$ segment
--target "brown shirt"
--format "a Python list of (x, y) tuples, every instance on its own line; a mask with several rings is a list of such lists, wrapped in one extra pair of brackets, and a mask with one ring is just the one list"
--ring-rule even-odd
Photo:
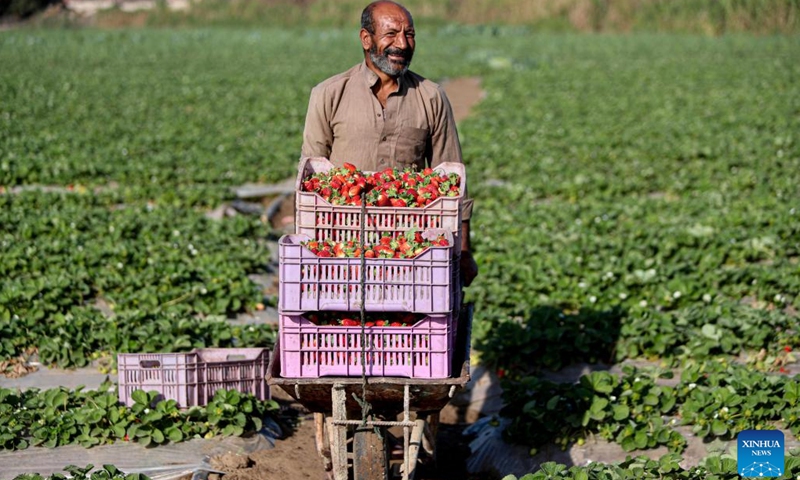
[[(443, 162), (462, 162), (461, 150), (451, 106), (442, 88), (437, 84), (410, 71), (400, 77), (398, 90), (387, 97), (385, 109), (370, 89), (380, 80), (363, 62), (345, 72), (330, 78), (313, 88), (310, 97), (303, 138), (302, 157), (327, 157), (334, 165), (341, 166), (347, 161), (366, 171), (374, 171), (389, 167), (414, 166), (419, 169), (429, 166), (434, 167)], [(462, 212), (463, 220), (469, 220), (473, 202), (466, 198)]]

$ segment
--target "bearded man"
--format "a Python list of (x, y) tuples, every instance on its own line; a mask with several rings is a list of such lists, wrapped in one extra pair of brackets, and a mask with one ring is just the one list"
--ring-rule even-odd
[[(345, 72), (325, 80), (312, 89), (305, 125), (301, 152), (303, 157), (325, 157), (338, 167), (348, 162), (365, 171), (376, 171), (392, 167), (414, 167), (419, 170), (446, 162), (462, 162), (461, 150), (451, 106), (443, 89), (435, 83), (409, 70), (415, 47), (415, 32), (412, 16), (406, 8), (392, 1), (383, 0), (370, 3), (362, 12), (360, 38), (365, 60)], [(466, 197), (466, 185), (464, 185), (465, 198), (462, 210), (462, 244), (461, 271), (465, 285), (469, 285), (477, 274), (477, 266), (471, 254), (469, 238), (472, 201)]]

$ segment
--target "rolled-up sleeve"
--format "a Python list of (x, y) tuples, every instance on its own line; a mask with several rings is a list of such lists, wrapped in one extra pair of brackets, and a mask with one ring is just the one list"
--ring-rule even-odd
[(333, 141), (333, 133), (330, 121), (330, 107), (326, 101), (323, 86), (317, 86), (311, 91), (304, 129), (301, 153), (302, 157), (322, 157), (329, 158)]
[[(431, 138), (428, 155), (430, 159), (430, 165), (434, 167), (444, 162), (454, 162), (463, 163), (463, 159), (454, 116), (451, 105), (443, 89), (439, 86), (438, 90), (439, 94), (435, 98), (432, 106), (433, 116)], [(470, 220), (474, 201), (469, 197), (467, 187), (465, 183), (464, 188), (464, 200), (462, 204), (462, 221)]]

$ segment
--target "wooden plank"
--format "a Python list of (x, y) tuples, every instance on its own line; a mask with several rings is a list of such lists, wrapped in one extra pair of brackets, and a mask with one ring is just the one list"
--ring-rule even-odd
[(385, 444), (386, 432), (379, 436), (374, 427), (360, 427), (356, 429), (353, 440), (353, 462), (354, 480), (387, 480), (389, 477), (389, 472), (386, 443)]
[(314, 413), (315, 435), (316, 450), (323, 459), (323, 465), (326, 472), (332, 471), (332, 464), (330, 447), (325, 437), (325, 415), (321, 413)]
[(332, 416), (328, 418), (327, 426), (330, 438), (330, 444), (332, 464), (332, 469), (335, 480), (348, 480), (347, 438), (347, 427), (333, 424), (333, 420), (347, 420), (347, 413), (345, 409), (346, 392), (342, 385), (336, 383), (331, 390), (331, 396), (333, 411)]

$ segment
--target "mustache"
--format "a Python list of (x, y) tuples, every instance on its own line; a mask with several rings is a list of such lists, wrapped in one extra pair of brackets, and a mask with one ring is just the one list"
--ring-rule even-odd
[(411, 50), (389, 47), (384, 50), (384, 56), (392, 55), (396, 55), (401, 56), (406, 59), (410, 58), (411, 54)]

